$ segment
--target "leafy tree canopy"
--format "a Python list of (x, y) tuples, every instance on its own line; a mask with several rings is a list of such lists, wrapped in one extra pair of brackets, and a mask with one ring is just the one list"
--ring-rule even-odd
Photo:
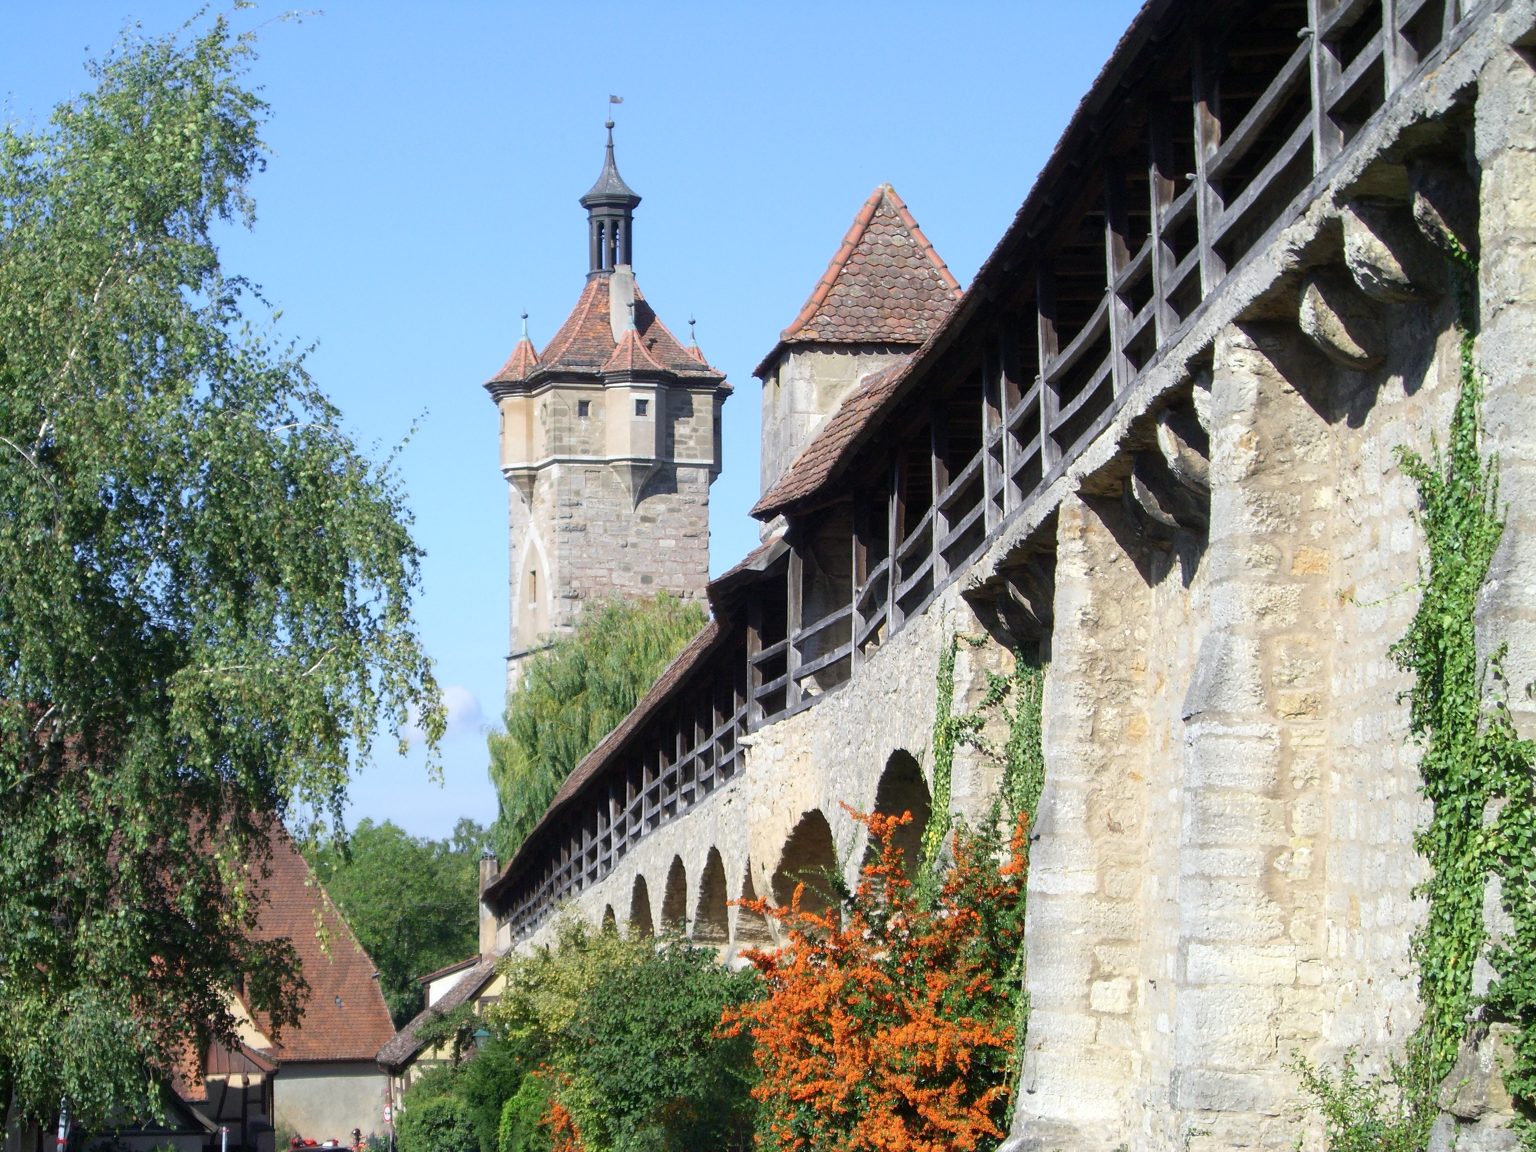
[(439, 695), (409, 617), (419, 567), (398, 480), (359, 453), (293, 347), (277, 346), (247, 321), (248, 285), (223, 270), (210, 232), (221, 219), (252, 220), (247, 183), (260, 168), (263, 104), (243, 81), (252, 46), (217, 19), (159, 40), (132, 33), (94, 72), (96, 90), (58, 108), (42, 130), (0, 127), (0, 1109), (8, 1098), (24, 1117), (48, 1117), (65, 1097), (84, 1123), (146, 1112), (156, 1076), (210, 1034), (234, 1040), (226, 992), (239, 985), (280, 1024), (295, 1021), (303, 994), (291, 945), (250, 940), (272, 820), (340, 821), (351, 763), (367, 758), (375, 732), (417, 718), (434, 749), (442, 728)]
[(351, 834), (345, 847), (335, 842), (313, 844), (304, 851), (321, 882), (378, 968), (382, 990), (397, 1027), (403, 1026), (424, 1007), (424, 991), (418, 977), (473, 955), (478, 946), (478, 858), (487, 841), (487, 831), (468, 818), (461, 819), (448, 839), (438, 840), (411, 836), (390, 821), (379, 825), (365, 818)]
[(704, 611), (697, 603), (681, 601), (663, 593), (651, 600), (631, 601), (612, 599), (586, 608), (572, 633), (556, 637), (551, 646), (528, 662), (525, 683), (509, 696), (504, 718), (506, 731), (490, 735), (490, 774), (498, 792), (499, 812), (493, 835), (503, 859), (509, 859), (533, 828), (574, 766), (633, 709), (643, 693), (705, 623)]

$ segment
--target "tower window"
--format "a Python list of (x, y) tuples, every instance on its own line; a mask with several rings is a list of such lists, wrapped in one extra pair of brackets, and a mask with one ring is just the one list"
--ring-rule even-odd
[(585, 419), (590, 416), (590, 400), (578, 400), (577, 407), (577, 414), (579, 418)]
[(648, 399), (640, 398), (635, 399), (635, 415), (638, 417), (643, 417), (648, 415), (648, 407), (649, 403)]
[(538, 598), (538, 579), (536, 569), (530, 569), (529, 580), (529, 601), (530, 605), (536, 605)]

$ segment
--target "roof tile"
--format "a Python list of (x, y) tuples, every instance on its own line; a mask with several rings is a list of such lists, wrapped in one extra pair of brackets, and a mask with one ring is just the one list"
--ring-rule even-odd
[[(278, 827), (273, 833), (266, 902), (259, 912), (255, 938), (262, 940), (287, 938), (296, 949), (310, 993), (300, 1025), (286, 1029), (267, 1054), (283, 1063), (337, 1060), (369, 1060), (395, 1031), (375, 974), (375, 967), (285, 831)], [(271, 1036), (271, 1020), (260, 1012), (251, 1014), (259, 1030)], [(323, 945), (318, 932), (323, 928), (329, 940)]]
[(961, 295), (960, 286), (933, 248), (892, 186), (882, 183), (865, 202), (816, 288), (755, 373), (761, 377), (784, 346), (799, 343), (923, 343), (941, 324)]

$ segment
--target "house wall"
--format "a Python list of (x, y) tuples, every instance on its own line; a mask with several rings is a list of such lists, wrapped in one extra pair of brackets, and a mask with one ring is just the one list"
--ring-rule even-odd
[(293, 1134), (322, 1141), (334, 1138), (346, 1144), (352, 1128), (360, 1128), (365, 1136), (384, 1133), (383, 1112), (388, 1082), (385, 1072), (370, 1061), (337, 1062), (307, 1064), (285, 1063), (274, 1081), (275, 1109), (274, 1122), (280, 1146)]

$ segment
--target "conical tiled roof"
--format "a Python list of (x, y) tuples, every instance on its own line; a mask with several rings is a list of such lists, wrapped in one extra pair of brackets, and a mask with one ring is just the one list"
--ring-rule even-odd
[(501, 369), (488, 383), (502, 383), (511, 384), (525, 382), (539, 364), (539, 358), (529, 338), (525, 334), (520, 340), (513, 352)]
[(921, 344), (935, 332), (961, 295), (960, 286), (922, 232), (906, 206), (889, 184), (880, 185), (864, 203), (825, 273), (792, 323), (781, 333), (780, 341), (755, 372), (763, 376), (784, 346), (798, 343)]

